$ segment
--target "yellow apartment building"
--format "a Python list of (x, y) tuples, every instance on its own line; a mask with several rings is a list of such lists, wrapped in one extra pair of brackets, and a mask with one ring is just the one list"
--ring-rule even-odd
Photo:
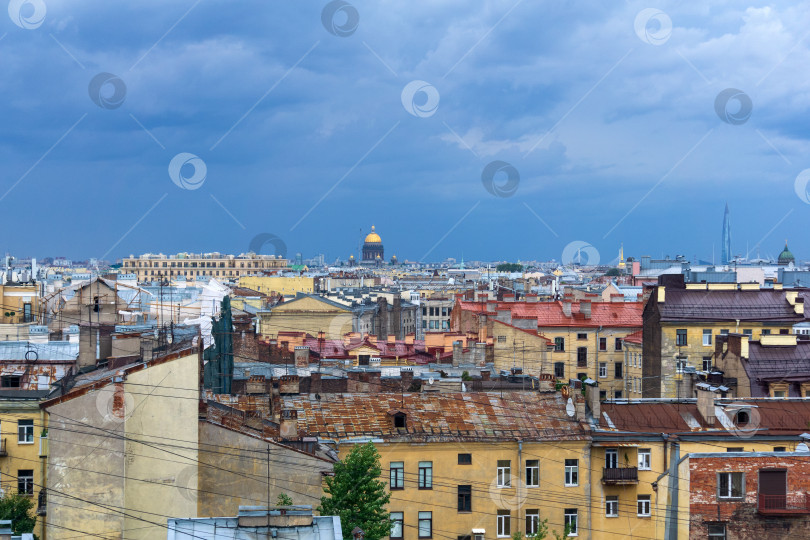
[(4, 324), (35, 323), (39, 317), (40, 311), (39, 285), (35, 284), (0, 284), (0, 298), (2, 301), (2, 309), (0, 309), (0, 323)]
[(241, 276), (238, 282), (239, 286), (249, 288), (267, 295), (278, 294), (286, 296), (295, 296), (298, 292), (309, 294), (317, 292), (316, 278), (300, 276)]

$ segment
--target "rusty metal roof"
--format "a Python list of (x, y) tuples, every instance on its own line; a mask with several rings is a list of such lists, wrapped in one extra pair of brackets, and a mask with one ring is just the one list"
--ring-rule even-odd
[[(505, 397), (493, 392), (474, 393), (428, 393), (330, 394), (290, 396), (282, 398), (284, 409), (297, 409), (299, 435), (338, 439), (368, 436), (392, 440), (418, 440), (426, 442), (471, 441), (500, 439), (513, 440), (573, 440), (586, 439), (587, 435), (578, 422), (568, 418), (565, 412), (565, 400), (558, 394), (542, 394), (535, 392), (511, 392)], [(390, 410), (400, 411), (406, 414), (406, 428), (396, 428)]]

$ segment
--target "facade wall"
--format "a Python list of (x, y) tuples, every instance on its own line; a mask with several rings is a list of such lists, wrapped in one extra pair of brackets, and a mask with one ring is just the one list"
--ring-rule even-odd
[(199, 424), (200, 442), (200, 455), (198, 514), (201, 518), (237, 514), (240, 505), (264, 506), (268, 504), (268, 463), (270, 481), (269, 504), (274, 506), (279, 494), (288, 494), (296, 505), (319, 505), (322, 492), (322, 473), (332, 472), (332, 463), (274, 443), (268, 443), (258, 438), (202, 420)]
[(316, 278), (300, 276), (287, 277), (273, 276), (243, 276), (239, 278), (239, 286), (248, 288), (269, 295), (274, 293), (287, 296), (291, 295), (293, 296), (300, 292), (309, 294), (317, 292)]
[(155, 255), (125, 258), (123, 262), (123, 272), (136, 274), (139, 282), (167, 278), (184, 277), (188, 280), (193, 280), (200, 276), (214, 277), (219, 279), (238, 278), (242, 276), (260, 273), (266, 270), (275, 270), (288, 268), (288, 260), (269, 256), (240, 257), (228, 256), (219, 256), (189, 256), (183, 257)]
[[(419, 512), (432, 512), (433, 538), (455, 538), (472, 534), (473, 529), (485, 529), (485, 538), (497, 538), (498, 510), (509, 511), (509, 536), (517, 531), (526, 532), (526, 511), (537, 511), (540, 520), (548, 518), (549, 529), (562, 533), (565, 509), (576, 509), (579, 526), (579, 538), (600, 538), (598, 534), (589, 534), (590, 507), (587, 501), (591, 481), (587, 445), (585, 441), (523, 442), (521, 452), (516, 441), (499, 440), (490, 442), (400, 443), (376, 443), (380, 455), (384, 481), (388, 482), (392, 462), (404, 462), (404, 489), (393, 489), (388, 511), (404, 513), (404, 539), (417, 539)], [(565, 458), (578, 459), (579, 472), (577, 486), (564, 487)], [(418, 485), (419, 465), (421, 461), (431, 461), (433, 484), (431, 489), (420, 489)], [(526, 487), (526, 460), (539, 460), (539, 486)], [(498, 488), (498, 460), (509, 460), (511, 488)], [(471, 487), (471, 512), (459, 511), (459, 485)], [(471, 465), (460, 465), (458, 455), (471, 453)], [(341, 459), (350, 451), (352, 444), (340, 445)]]
[(32, 323), (38, 320), (40, 312), (40, 302), (38, 289), (38, 285), (0, 285), (0, 297), (2, 300), (2, 310), (0, 310), (0, 323), (4, 324), (23, 323)]
[(508, 370), (513, 367), (522, 367), (524, 374), (536, 376), (542, 373), (553, 374), (553, 364), (550, 359), (551, 354), (548, 350), (548, 340), (539, 335), (530, 333), (498, 321), (493, 321), (492, 331), (493, 335), (494, 367), (498, 370)]

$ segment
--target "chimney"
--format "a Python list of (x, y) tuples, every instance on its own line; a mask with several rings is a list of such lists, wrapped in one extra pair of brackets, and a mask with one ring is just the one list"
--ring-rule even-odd
[(715, 421), (714, 393), (708, 390), (697, 388), (697, 404), (698, 410), (705, 423), (709, 425), (714, 425)]
[(583, 422), (586, 421), (586, 405), (585, 398), (578, 392), (576, 392), (573, 397), (575, 405), (576, 416), (576, 420)]
[(569, 298), (565, 298), (562, 303), (562, 310), (565, 317), (571, 317), (572, 306), (572, 302)]
[(97, 329), (89, 325), (81, 325), (79, 328), (79, 354), (77, 366), (80, 369), (89, 366), (95, 366), (97, 362), (96, 348), (97, 336)]
[(613, 302), (618, 302), (616, 303), (624, 302), (624, 294), (615, 293), (610, 295), (610, 301)]
[(403, 390), (407, 392), (411, 386), (413, 382), (414, 374), (412, 369), (407, 369), (403, 368), (400, 372), (401, 382)]
[(459, 340), (453, 342), (453, 366), (458, 366), (463, 360), (463, 342)]
[(310, 376), (310, 381), (311, 385), (310, 390), (311, 393), (318, 393), (322, 392), (322, 374), (319, 372), (312, 372)]
[(665, 296), (666, 288), (663, 286), (658, 286), (657, 291), (657, 297), (658, 303), (665, 303)]
[(490, 371), (487, 369), (480, 371), (482, 381), (490, 381)]
[(308, 346), (296, 346), (294, 349), (294, 364), (296, 368), (304, 368), (308, 367), (309, 363), (310, 355), (310, 350)]
[(586, 399), (587, 409), (590, 410), (594, 422), (598, 425), (600, 421), (601, 413), (601, 405), (599, 397), (599, 389), (597, 384), (593, 384), (591, 385), (586, 385)]
[(395, 344), (396, 340), (396, 335), (388, 335), (387, 338), (387, 343), (391, 344)]
[(579, 308), (580, 312), (586, 320), (591, 318), (591, 300), (584, 299), (580, 301)]
[(291, 440), (298, 439), (298, 431), (297, 410), (289, 409), (282, 409), (281, 413), (280, 430), (280, 437), (285, 440)]

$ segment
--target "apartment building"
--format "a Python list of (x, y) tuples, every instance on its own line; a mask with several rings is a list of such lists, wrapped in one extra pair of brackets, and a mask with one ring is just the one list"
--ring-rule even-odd
[(123, 260), (122, 272), (136, 274), (139, 282), (170, 279), (182, 276), (189, 280), (194, 280), (199, 277), (213, 277), (220, 280), (231, 279), (237, 279), (243, 276), (259, 274), (266, 271), (282, 270), (288, 267), (288, 260), (274, 255), (259, 255), (251, 253), (236, 255), (225, 255), (216, 252), (203, 254), (180, 253), (175, 255), (151, 254), (144, 254), (137, 257), (133, 255)]

